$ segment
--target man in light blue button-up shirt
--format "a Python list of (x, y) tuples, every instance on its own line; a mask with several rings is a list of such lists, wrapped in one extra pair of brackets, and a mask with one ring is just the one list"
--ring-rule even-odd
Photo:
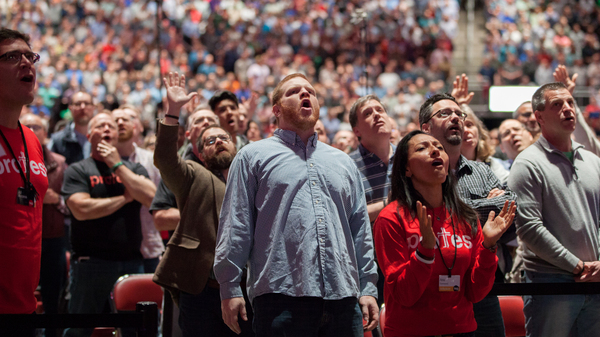
[(214, 270), (220, 286), (224, 322), (234, 331), (239, 331), (238, 315), (246, 319), (240, 282), (243, 268), (248, 266), (248, 294), (254, 310), (254, 327), (257, 335), (285, 336), (363, 336), (363, 328), (370, 331), (378, 324), (377, 292), (376, 288), (377, 268), (374, 262), (373, 242), (361, 178), (355, 164), (346, 154), (318, 141), (314, 128), (319, 112), (319, 105), (315, 90), (303, 75), (295, 74), (283, 79), (273, 92), (273, 113), (277, 117), (280, 127), (272, 138), (249, 144), (238, 153), (230, 168), (225, 198), (222, 208), (216, 248)]

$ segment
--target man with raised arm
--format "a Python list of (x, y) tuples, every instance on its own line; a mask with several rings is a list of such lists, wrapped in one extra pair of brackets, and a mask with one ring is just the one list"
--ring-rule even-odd
[[(196, 142), (192, 145), (203, 165), (194, 160), (186, 160), (177, 155), (177, 137), (180, 108), (196, 96), (195, 92), (188, 94), (185, 88), (185, 77), (175, 73), (169, 73), (164, 80), (167, 89), (168, 109), (166, 116), (159, 124), (155, 154), (155, 164), (160, 170), (165, 184), (175, 196), (181, 219), (170, 240), (165, 254), (158, 267), (153, 281), (168, 289), (180, 309), (179, 324), (184, 337), (236, 336), (224, 323), (220, 306), (219, 285), (214, 276), (212, 268), (214, 260), (216, 235), (219, 222), (219, 215), (224, 196), (229, 167), (236, 153), (231, 134), (216, 124), (203, 127), (201, 133), (193, 137)], [(242, 336), (253, 336), (251, 325), (248, 321), (242, 328)]]
[(319, 115), (319, 105), (315, 90), (303, 74), (287, 75), (273, 91), (273, 112), (278, 121), (279, 127), (271, 138), (245, 146), (238, 154), (231, 165), (225, 197), (221, 213), (214, 267), (220, 286), (224, 322), (235, 332), (239, 332), (239, 320), (247, 320), (241, 286), (243, 268), (248, 265), (248, 294), (254, 310), (254, 330), (258, 336), (363, 336), (363, 330), (373, 330), (378, 322), (377, 292), (376, 288), (377, 272), (374, 260), (372, 234), (360, 175), (354, 163), (346, 154), (318, 141), (314, 128)]

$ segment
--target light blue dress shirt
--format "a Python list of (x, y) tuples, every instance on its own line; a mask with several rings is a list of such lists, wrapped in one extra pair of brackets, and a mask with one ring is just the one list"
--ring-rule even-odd
[(221, 211), (214, 265), (215, 274), (220, 284), (221, 299), (243, 296), (240, 286), (243, 268), (248, 266), (247, 284), (250, 301), (263, 294), (276, 293), (295, 297), (310, 296), (331, 300), (368, 295), (377, 298), (377, 269), (374, 259), (373, 239), (360, 175), (353, 161), (344, 153), (318, 141), (316, 134), (308, 140), (307, 147), (295, 132), (278, 129), (273, 137), (247, 145), (236, 156), (230, 168), (224, 201)]

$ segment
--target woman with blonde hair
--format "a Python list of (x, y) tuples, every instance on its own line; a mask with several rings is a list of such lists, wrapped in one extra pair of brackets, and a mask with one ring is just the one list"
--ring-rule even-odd
[(461, 110), (468, 114), (464, 123), (464, 130), (461, 148), (461, 154), (469, 160), (482, 162), (488, 165), (501, 183), (505, 184), (508, 178), (509, 172), (502, 164), (499, 159), (492, 157), (495, 152), (495, 149), (490, 137), (489, 133), (486, 127), (469, 106), (465, 104), (461, 104)]

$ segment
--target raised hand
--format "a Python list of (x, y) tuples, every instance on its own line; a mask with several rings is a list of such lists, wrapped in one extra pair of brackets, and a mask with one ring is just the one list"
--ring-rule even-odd
[(188, 94), (185, 88), (185, 75), (182, 74), (181, 76), (176, 72), (169, 72), (163, 79), (163, 81), (167, 90), (167, 101), (168, 107), (167, 114), (175, 116), (179, 116), (180, 111), (182, 106), (186, 104), (191, 100), (198, 95), (195, 91)]
[(460, 106), (462, 104), (469, 104), (473, 98), (474, 94), (473, 92), (469, 93), (468, 90), (468, 78), (464, 72), (461, 76), (457, 76), (453, 84), (453, 89), (451, 95), (456, 99), (456, 103)]
[(421, 235), (423, 236), (421, 243), (424, 248), (431, 249), (435, 248), (436, 240), (434, 232), (432, 228), (432, 221), (431, 216), (427, 214), (427, 208), (419, 201), (417, 201), (417, 217), (419, 221)]
[(253, 116), (258, 105), (258, 101), (260, 97), (259, 93), (253, 92), (252, 91), (250, 98), (248, 99), (242, 99), (242, 104), (245, 106), (248, 113), (248, 118), (250, 118)]
[(495, 246), (497, 242), (503, 234), (513, 222), (516, 210), (516, 204), (513, 200), (509, 208), (509, 201), (507, 200), (504, 205), (499, 215), (496, 218), (494, 210), (490, 212), (487, 221), (483, 227), (482, 232), (484, 239), (483, 243), (484, 247), (489, 248)]
[(567, 68), (563, 65), (558, 65), (553, 74), (555, 81), (560, 82), (562, 82), (567, 88), (572, 95), (576, 85), (576, 80), (578, 76), (578, 74), (577, 73), (573, 74), (572, 78), (569, 78), (569, 76)]

